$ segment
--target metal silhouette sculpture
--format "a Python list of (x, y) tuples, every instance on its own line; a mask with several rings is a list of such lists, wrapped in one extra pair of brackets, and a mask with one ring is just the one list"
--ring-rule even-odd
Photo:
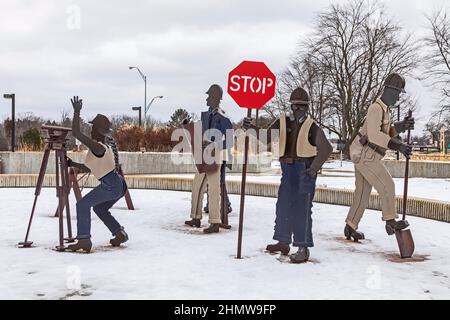
[[(19, 248), (28, 248), (32, 246), (33, 242), (28, 240), (38, 198), (41, 192), (44, 180), (46, 170), (51, 151), (55, 151), (56, 177), (56, 193), (58, 200), (58, 207), (57, 211), (59, 220), (59, 244), (56, 248), (57, 251), (65, 251), (64, 241), (69, 242), (74, 242), (75, 240), (72, 236), (72, 229), (70, 215), (70, 207), (68, 198), (70, 191), (70, 182), (67, 160), (66, 162), (67, 155), (66, 144), (68, 140), (67, 136), (71, 129), (62, 127), (42, 125), (42, 129), (47, 131), (48, 135), (45, 139), (46, 145), (39, 173), (34, 195), (35, 196), (26, 233), (25, 240), (19, 243)], [(64, 216), (63, 218), (64, 207), (66, 211), (68, 237), (64, 239)]]
[[(206, 187), (209, 201), (209, 220), (210, 226), (202, 230), (207, 234), (215, 233), (219, 232), (221, 227), (229, 230), (228, 218), (223, 209), (222, 206), (224, 196), (222, 191), (221, 176), (221, 169), (226, 162), (228, 157), (228, 149), (233, 146), (227, 139), (226, 131), (232, 129), (232, 123), (220, 107), (220, 103), (223, 96), (223, 90), (218, 84), (212, 84), (206, 93), (208, 96), (206, 100), (209, 111), (202, 112), (200, 121), (195, 123), (183, 122), (183, 127), (185, 130), (190, 145), (197, 171), (194, 177), (192, 189), (191, 212), (191, 220), (185, 221), (186, 225), (197, 228), (201, 227), (203, 197)], [(205, 155), (210, 149), (211, 151), (208, 155), (210, 159), (205, 159)]]
[(408, 160), (412, 153), (412, 149), (409, 143), (402, 142), (398, 135), (404, 132), (414, 129), (414, 119), (410, 113), (404, 120), (391, 124), (389, 109), (394, 107), (400, 99), (400, 94), (405, 91), (406, 81), (401, 75), (393, 73), (385, 80), (382, 94), (368, 109), (366, 118), (360, 132), (358, 133), (359, 137), (353, 141), (350, 147), (350, 155), (355, 167), (355, 197), (346, 219), (344, 234), (347, 239), (357, 242), (365, 238), (364, 234), (358, 230), (359, 223), (368, 204), (372, 188), (377, 190), (380, 198), (383, 219), (386, 223), (385, 227), (388, 235), (392, 235), (409, 227), (409, 223), (405, 220), (397, 220), (397, 214), (395, 206), (395, 185), (391, 176), (381, 161), (388, 149), (401, 152)]
[[(312, 202), (315, 196), (316, 180), (319, 171), (332, 152), (332, 147), (328, 141), (322, 129), (313, 119), (308, 116), (310, 101), (309, 95), (307, 91), (300, 87), (293, 90), (290, 97), (291, 111), (289, 115), (283, 114), (271, 124), (267, 131), (269, 135), (266, 142), (270, 144), (272, 140), (272, 130), (279, 130), (279, 158), (282, 171), (282, 175), (276, 207), (276, 218), (273, 238), (277, 243), (267, 245), (266, 250), (271, 253), (281, 252), (284, 256), (289, 254), (291, 244), (299, 250), (290, 256), (290, 262), (295, 263), (303, 263), (308, 261), (310, 253), (308, 249), (314, 246), (312, 230)], [(245, 129), (259, 129), (250, 118), (245, 118), (243, 125)]]
[(74, 112), (72, 124), (72, 133), (75, 138), (85, 145), (88, 149), (84, 163), (76, 163), (67, 157), (68, 165), (76, 168), (83, 172), (91, 172), (100, 183), (77, 202), (77, 242), (68, 246), (66, 250), (74, 252), (82, 251), (86, 253), (90, 252), (92, 247), (91, 234), (91, 208), (110, 231), (114, 238), (110, 240), (111, 246), (119, 246), (128, 240), (128, 236), (123, 227), (112, 215), (110, 211), (111, 207), (124, 196), (127, 190), (127, 186), (125, 180), (118, 172), (118, 153), (117, 148), (113, 148), (107, 141), (112, 131), (110, 120), (105, 115), (99, 114), (90, 122), (92, 125), (90, 136), (83, 134), (80, 129), (80, 113), (84, 102), (75, 95), (71, 101)]

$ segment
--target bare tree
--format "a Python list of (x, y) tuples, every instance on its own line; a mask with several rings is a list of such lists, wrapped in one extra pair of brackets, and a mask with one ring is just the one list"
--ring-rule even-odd
[(428, 50), (425, 55), (425, 70), (424, 74), (426, 79), (430, 80), (432, 86), (440, 91), (441, 95), (441, 101), (437, 112), (433, 113), (430, 122), (437, 121), (438, 123), (443, 122), (450, 123), (450, 15), (447, 10), (441, 8), (427, 17), (429, 24), (429, 35), (423, 39), (425, 46)]
[[(365, 0), (351, 0), (343, 4), (333, 4), (326, 10), (317, 15), (313, 33), (300, 42), (299, 48), (288, 67), (279, 80), (282, 100), (286, 101), (287, 93), (300, 85), (307, 89), (311, 96), (311, 116), (324, 127), (336, 134), (349, 145), (355, 138), (362, 125), (369, 106), (381, 93), (383, 82), (390, 73), (397, 72), (405, 76), (410, 74), (418, 64), (419, 59), (416, 54), (418, 46), (413, 40), (411, 35), (403, 33), (402, 28), (389, 17), (383, 5)], [(414, 105), (404, 104), (401, 108), (408, 109)], [(407, 102), (414, 101), (408, 97)]]

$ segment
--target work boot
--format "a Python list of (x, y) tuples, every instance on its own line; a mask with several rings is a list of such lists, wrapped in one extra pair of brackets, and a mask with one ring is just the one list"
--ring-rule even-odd
[(298, 264), (307, 262), (309, 258), (310, 252), (309, 254), (309, 249), (306, 247), (300, 247), (296, 253), (290, 255), (290, 259), (292, 263)]
[(266, 250), (270, 252), (271, 253), (275, 253), (280, 252), (284, 255), (288, 255), (290, 250), (290, 246), (287, 244), (283, 242), (279, 242), (275, 244), (271, 244), (266, 247)]
[(351, 227), (347, 224), (345, 227), (344, 232), (344, 234), (347, 240), (352, 240), (355, 242), (359, 242), (359, 240), (364, 240), (365, 238), (364, 233), (357, 231)]
[(220, 223), (212, 223), (214, 224), (209, 224), (211, 225), (207, 228), (203, 229), (203, 232), (207, 234), (218, 233), (220, 229)]
[(90, 239), (80, 239), (74, 244), (68, 245), (67, 250), (70, 251), (75, 252), (81, 250), (86, 253), (88, 253), (90, 252), (92, 247), (92, 243)]
[(394, 234), (396, 230), (401, 230), (405, 229), (409, 227), (409, 225), (408, 221), (404, 220), (401, 220), (397, 221), (394, 219), (386, 221), (386, 226), (385, 226), (387, 234), (389, 235), (393, 235)]
[(192, 227), (199, 228), (200, 228), (201, 224), (201, 220), (199, 219), (193, 219), (191, 220), (185, 221), (185, 224)]
[(120, 230), (115, 236), (114, 238), (110, 240), (110, 244), (114, 247), (118, 247), (123, 243), (127, 242), (129, 239), (128, 235), (124, 230)]

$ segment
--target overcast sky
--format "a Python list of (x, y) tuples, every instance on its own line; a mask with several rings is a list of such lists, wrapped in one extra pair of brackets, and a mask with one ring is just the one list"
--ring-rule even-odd
[[(122, 1), (116, 0), (101, 1), (29, 0), (2, 0), (0, 15), (0, 93), (13, 92), (17, 94), (17, 113), (33, 111), (36, 115), (58, 119), (63, 108), (71, 110), (69, 98), (73, 95), (80, 95), (84, 101), (82, 116), (89, 118), (100, 112), (108, 115), (125, 113), (132, 114), (131, 107), (143, 105), (144, 87), (143, 82), (136, 70), (129, 70), (128, 66), (137, 66), (148, 76), (148, 100), (157, 95), (164, 95), (163, 99), (155, 102), (150, 111), (155, 118), (166, 121), (176, 108), (181, 107), (198, 114), (205, 109), (205, 92), (211, 83), (218, 83), (225, 89), (228, 72), (243, 60), (262, 60), (276, 73), (286, 66), (298, 43), (310, 30), (314, 15), (328, 6), (331, 0), (270, 0), (241, 1), (233, 0)], [(399, 23), (418, 37), (423, 34), (426, 23), (423, 14), (443, 5), (448, 5), (446, 0), (385, 0), (390, 13)], [(421, 122), (425, 122), (437, 95), (416, 81), (409, 81), (408, 88), (419, 98)], [(235, 121), (246, 115), (226, 94), (222, 106)], [(10, 102), (0, 98), (0, 119), (10, 115)]]

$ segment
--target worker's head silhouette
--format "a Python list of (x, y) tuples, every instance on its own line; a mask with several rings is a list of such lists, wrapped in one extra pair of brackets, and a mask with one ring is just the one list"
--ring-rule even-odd
[(111, 123), (109, 119), (104, 115), (100, 114), (97, 114), (95, 118), (91, 121), (88, 123), (92, 124), (91, 135), (92, 139), (96, 140), (97, 141), (105, 141), (105, 137), (110, 134), (112, 130), (111, 127)]
[(206, 93), (208, 96), (206, 100), (207, 104), (208, 107), (213, 108), (218, 108), (222, 99), (223, 95), (223, 91), (221, 87), (216, 84), (212, 84)]
[(397, 73), (391, 73), (386, 79), (384, 83), (384, 88), (381, 99), (388, 107), (393, 107), (397, 104), (400, 99), (400, 95), (405, 92), (406, 82), (405, 78)]
[(307, 91), (301, 87), (298, 87), (292, 92), (290, 97), (291, 109), (296, 120), (300, 120), (301, 121), (305, 119), (308, 113), (310, 100), (309, 95)]

